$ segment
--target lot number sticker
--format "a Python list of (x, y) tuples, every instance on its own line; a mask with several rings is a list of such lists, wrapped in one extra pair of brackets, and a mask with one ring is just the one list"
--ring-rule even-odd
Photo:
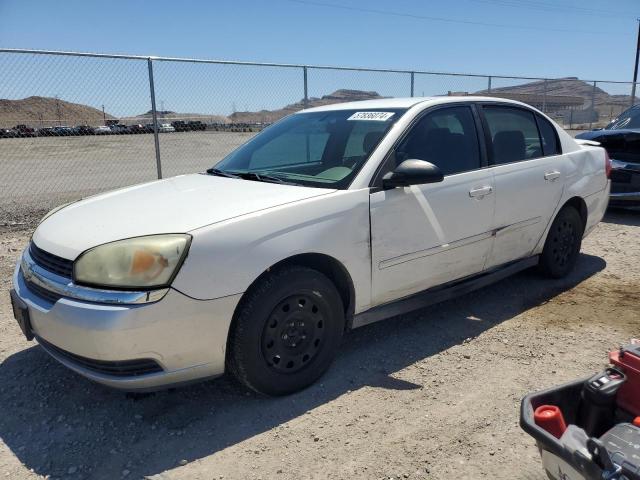
[(394, 115), (394, 112), (380, 112), (366, 111), (364, 112), (357, 112), (350, 116), (347, 120), (351, 121), (352, 120), (379, 121), (386, 121)]

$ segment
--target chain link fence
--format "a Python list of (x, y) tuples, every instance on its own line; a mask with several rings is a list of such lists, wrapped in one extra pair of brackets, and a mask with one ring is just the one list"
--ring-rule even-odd
[(556, 79), (461, 74), (418, 71), (216, 61), (192, 59), (0, 49), (0, 180), (0, 226), (23, 222), (59, 204), (106, 190), (175, 175), (203, 171), (269, 124), (302, 108), (333, 103), (385, 97), (462, 95), (474, 94), (508, 98), (525, 102), (545, 112), (567, 129), (584, 129), (604, 126), (631, 105), (632, 82), (581, 80), (575, 77)]

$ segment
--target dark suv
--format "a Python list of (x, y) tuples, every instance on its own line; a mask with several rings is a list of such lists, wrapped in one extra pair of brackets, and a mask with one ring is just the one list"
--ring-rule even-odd
[(199, 121), (189, 121), (188, 124), (189, 129), (193, 131), (202, 131), (206, 130), (206, 126), (203, 122)]
[(611, 181), (612, 181), (610, 200), (611, 206), (640, 206), (640, 103), (626, 110), (603, 129), (581, 133), (575, 138), (595, 141), (599, 142), (607, 151), (612, 161)]
[(20, 124), (22, 125), (17, 125), (13, 130), (17, 132), (19, 137), (35, 137), (37, 136), (37, 132), (35, 128), (30, 127), (26, 125)]

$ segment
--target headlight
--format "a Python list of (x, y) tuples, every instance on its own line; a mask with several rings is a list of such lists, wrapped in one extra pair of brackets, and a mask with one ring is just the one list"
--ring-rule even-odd
[(168, 234), (147, 236), (118, 241), (98, 246), (84, 252), (74, 263), (74, 280), (78, 283), (97, 287), (140, 288), (162, 287), (170, 284), (185, 258), (191, 241), (191, 236), (184, 234)]

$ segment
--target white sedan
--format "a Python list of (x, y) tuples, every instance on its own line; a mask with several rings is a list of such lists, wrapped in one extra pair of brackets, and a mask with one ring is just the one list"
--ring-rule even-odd
[(14, 273), (12, 297), (16, 319), (28, 339), (35, 338), (52, 357), (95, 382), (127, 390), (150, 390), (230, 373), (249, 388), (273, 396), (303, 389), (321, 376), (333, 360), (345, 331), (464, 293), (531, 266), (556, 279), (569, 274), (578, 260), (581, 241), (603, 217), (609, 196), (609, 161), (602, 147), (578, 143), (542, 113), (519, 102), (479, 97), (437, 97), (376, 100), (319, 107), (292, 114), (263, 131), (205, 173), (185, 175), (126, 188), (80, 200), (49, 213), (38, 226)]
[(165, 123), (158, 125), (158, 132), (162, 133), (175, 132), (175, 126), (174, 128), (171, 124)]
[(93, 129), (93, 133), (96, 135), (108, 135), (112, 133), (112, 129), (108, 126), (102, 125), (104, 126), (98, 126)]

